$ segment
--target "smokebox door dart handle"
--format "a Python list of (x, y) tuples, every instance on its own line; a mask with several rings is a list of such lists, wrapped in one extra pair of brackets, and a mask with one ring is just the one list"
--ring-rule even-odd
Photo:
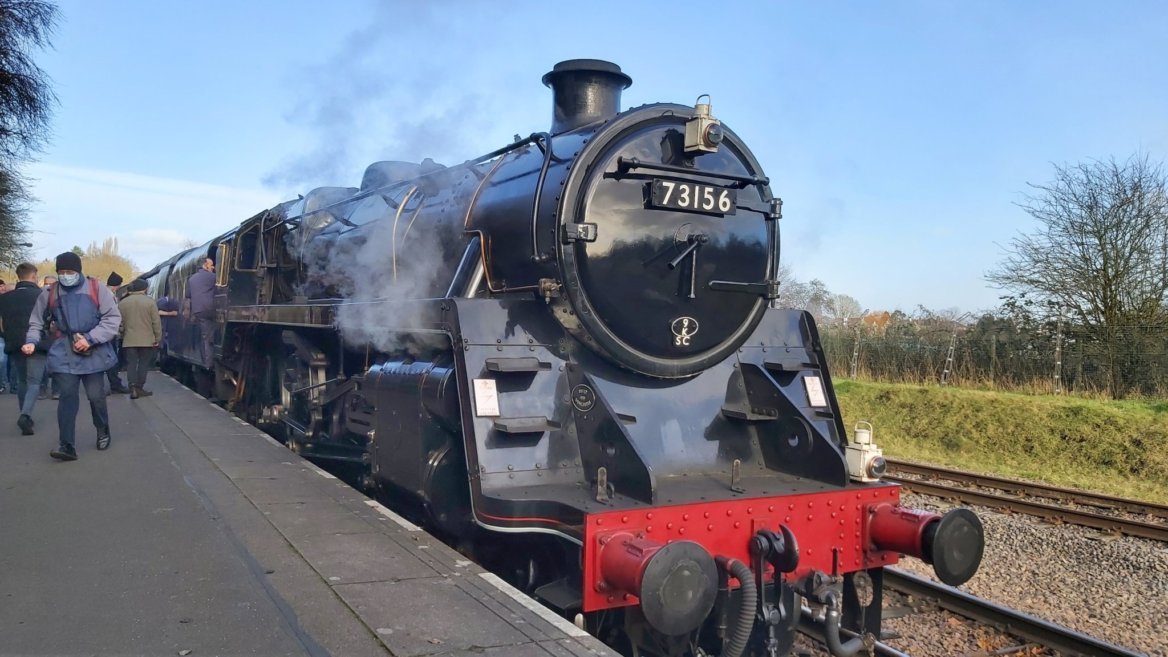
[(669, 269), (673, 270), (688, 256), (696, 251), (702, 245), (708, 241), (708, 237), (703, 234), (692, 234), (687, 238), (688, 244), (684, 250), (668, 263)]

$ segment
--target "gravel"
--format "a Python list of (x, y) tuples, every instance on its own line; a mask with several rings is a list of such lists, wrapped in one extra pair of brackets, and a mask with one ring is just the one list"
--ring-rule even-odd
[[(986, 550), (979, 572), (960, 589), (1152, 657), (1168, 657), (1168, 633), (1164, 627), (1168, 617), (1168, 545), (1144, 539), (1108, 536), (1090, 529), (1069, 525), (1052, 525), (1038, 519), (974, 507), (986, 529)], [(909, 599), (891, 591), (885, 597), (885, 644), (916, 657), (983, 657), (991, 655), (1053, 655), (1057, 653), (1026, 645), (1024, 641), (941, 610), (924, 601)], [(904, 494), (902, 502), (905, 506), (943, 512), (955, 506), (951, 502), (921, 495)], [(906, 557), (896, 567), (934, 579), (931, 566)], [(823, 648), (802, 637), (795, 655), (827, 655)]]
[[(1168, 545), (1144, 539), (1108, 536), (1094, 530), (1070, 525), (1052, 525), (1033, 518), (976, 508), (986, 530), (986, 550), (979, 573), (961, 588), (969, 593), (1006, 605), (1112, 643), (1156, 657), (1168, 657), (1168, 638), (1163, 634), (1168, 612)], [(905, 506), (940, 511), (948, 510), (953, 504), (936, 498), (909, 494), (902, 499)], [(914, 559), (903, 559), (898, 566), (908, 571), (932, 577), (931, 567)]]

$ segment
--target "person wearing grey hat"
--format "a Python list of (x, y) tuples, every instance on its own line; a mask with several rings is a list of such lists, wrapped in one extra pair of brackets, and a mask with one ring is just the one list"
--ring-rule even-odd
[(154, 300), (146, 294), (148, 283), (141, 278), (133, 280), (127, 287), (129, 292), (118, 304), (122, 317), (120, 333), (122, 337), (122, 353), (126, 356), (128, 378), (131, 399), (151, 396), (152, 392), (145, 390), (144, 386), (150, 365), (153, 361), (154, 351), (162, 340), (162, 330), (161, 321)]
[(45, 332), (50, 318), (57, 328), (48, 351), (47, 368), (60, 387), (60, 401), (57, 411), (60, 446), (49, 453), (53, 458), (64, 461), (77, 460), (75, 444), (76, 417), (79, 407), (79, 389), (83, 386), (90, 404), (93, 422), (97, 432), (97, 449), (106, 450), (111, 444), (110, 426), (103, 373), (116, 362), (117, 357), (111, 344), (117, 335), (121, 322), (121, 316), (112, 293), (97, 280), (83, 276), (81, 259), (76, 253), (64, 252), (56, 258), (57, 283), (41, 291), (29, 319), (29, 325), (22, 351), (26, 355), (32, 355)]

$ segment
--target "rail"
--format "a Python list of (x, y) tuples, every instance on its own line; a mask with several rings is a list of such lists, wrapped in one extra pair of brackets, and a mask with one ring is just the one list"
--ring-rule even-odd
[[(1168, 543), (1168, 524), (1143, 521), (1091, 512), (1069, 507), (1044, 503), (924, 480), (887, 475), (884, 480), (898, 483), (914, 492), (949, 499), (956, 499), (966, 503), (1008, 510), (1042, 518), (1047, 520), (1078, 525), (1120, 534)], [(950, 472), (971, 477), (982, 477), (977, 475), (917, 464), (889, 463), (893, 470), (948, 478)], [(1026, 483), (1003, 480), (1016, 485), (1017, 492), (1025, 492)], [(1129, 501), (1152, 509), (1157, 505)], [(1080, 492), (1067, 489), (1061, 489), (1069, 494)], [(963, 478), (963, 483), (978, 483)], [(1083, 503), (1078, 498), (1068, 497), (1078, 503)]]
[(889, 458), (887, 462), (890, 469), (910, 474), (933, 476), (980, 486), (1041, 497), (1071, 501), (1081, 504), (1104, 508), (1116, 509), (1132, 513), (1152, 515), (1168, 519), (1168, 506), (1139, 500), (1109, 496), (1082, 490), (1058, 487), (1040, 483), (1019, 481), (996, 476), (963, 471), (947, 468), (903, 461)]
[(884, 586), (908, 594), (933, 600), (942, 608), (969, 619), (994, 626), (1011, 634), (1069, 655), (1079, 655), (1085, 657), (1142, 657), (1142, 653), (1109, 643), (1052, 622), (1037, 618), (1025, 613), (897, 569), (885, 568), (884, 573)]

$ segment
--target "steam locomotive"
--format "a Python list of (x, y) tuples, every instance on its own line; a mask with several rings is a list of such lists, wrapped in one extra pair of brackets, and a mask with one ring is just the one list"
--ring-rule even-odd
[(849, 441), (813, 318), (805, 312), (777, 309), (780, 201), (747, 144), (713, 115), (707, 96), (692, 106), (661, 103), (620, 111), (620, 94), (632, 81), (617, 65), (595, 59), (559, 62), (542, 80), (554, 94), (553, 126), (461, 165), (380, 161), (367, 168), (360, 187), (322, 188), (258, 213), (227, 233), (165, 261), (144, 275), (154, 296), (183, 299), (189, 277), (207, 257), (217, 263), (216, 307), (209, 354), (195, 323), (181, 316), (166, 338), (165, 363), (245, 419), (281, 437), (296, 453), (352, 468), (367, 486), (551, 608), (626, 652), (645, 655), (788, 655), (804, 603), (825, 609), (827, 646), (841, 657), (870, 650), (881, 628), (881, 571), (905, 553), (932, 563), (941, 580), (959, 585), (980, 566), (984, 538), (979, 518), (962, 508), (942, 516), (900, 507), (898, 486), (882, 483), (883, 458), (864, 430)]

